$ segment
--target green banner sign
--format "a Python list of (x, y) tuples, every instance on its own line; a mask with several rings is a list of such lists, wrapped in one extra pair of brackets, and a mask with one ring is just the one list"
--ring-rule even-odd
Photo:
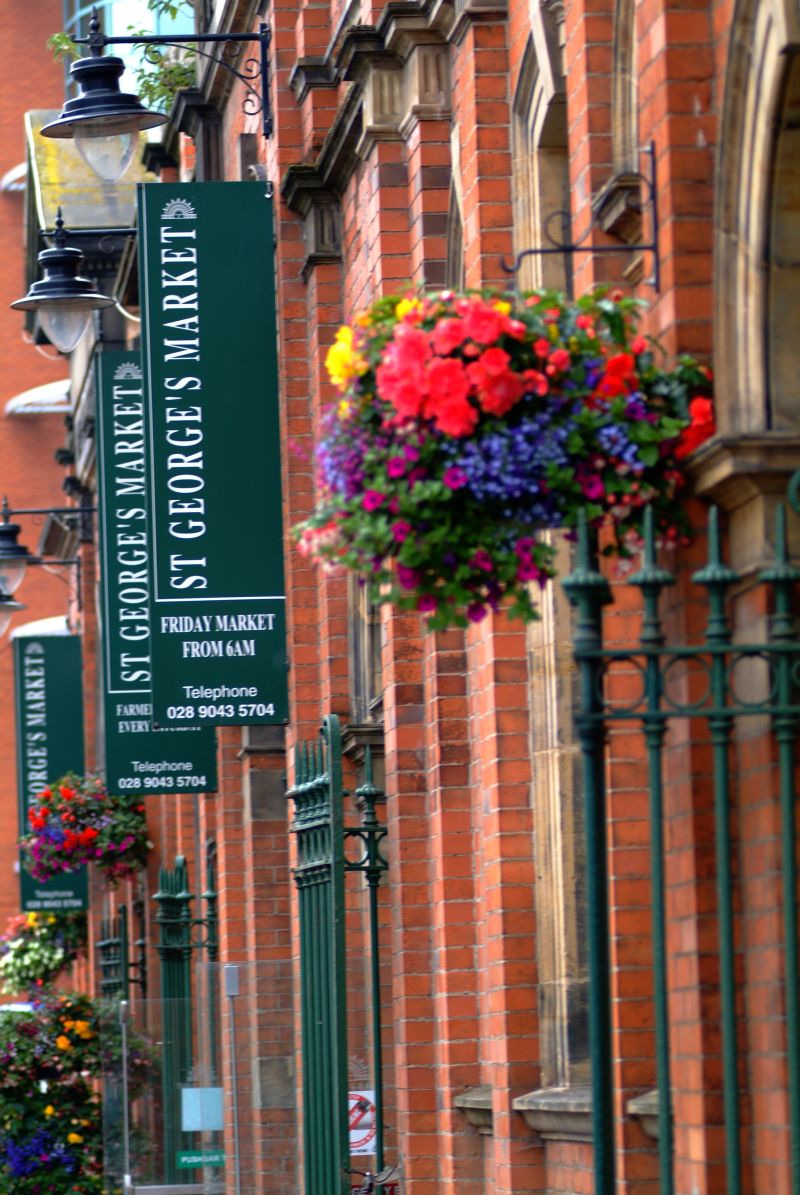
[(286, 722), (288, 716), (274, 282), (272, 207), (261, 183), (216, 183), (140, 185), (139, 207), (143, 364), (148, 426), (148, 497), (152, 541), (151, 624), (154, 721), (161, 726)]
[[(37, 634), (35, 625), (17, 630), (13, 640), (15, 691), (19, 821), (21, 834), (29, 830), (28, 812), (42, 789), (70, 771), (82, 774), (84, 767), (81, 647), (79, 637), (65, 633)], [(34, 880), (21, 864), (21, 907), (23, 911), (56, 911), (79, 910), (88, 908), (86, 868), (43, 882)]]
[(213, 727), (157, 731), (152, 728), (148, 540), (145, 455), (146, 425), (139, 353), (105, 351), (98, 356), (96, 379), (97, 401), (97, 462), (100, 545), (100, 596), (103, 673), (105, 769), (107, 784), (112, 791), (134, 791), (142, 794), (204, 792), (217, 789), (216, 744)]

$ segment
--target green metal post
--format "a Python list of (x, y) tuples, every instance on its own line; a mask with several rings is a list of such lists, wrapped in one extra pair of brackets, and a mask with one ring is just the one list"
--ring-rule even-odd
[(178, 1170), (177, 1155), (182, 1146), (180, 1086), (188, 1077), (192, 1067), (191, 955), (192, 949), (192, 922), (190, 908), (192, 895), (188, 890), (188, 879), (184, 857), (177, 856), (173, 870), (160, 868), (159, 889), (153, 898), (159, 903), (156, 918), (159, 930), (158, 952), (161, 962), (161, 989), (164, 1036), (162, 1074), (164, 1126), (164, 1172), (167, 1183), (186, 1181), (187, 1172)]
[[(360, 827), (345, 832), (347, 837), (361, 840), (363, 850), (361, 859), (346, 863), (347, 870), (361, 872), (366, 880), (368, 892), (370, 992), (371, 1006), (373, 1069), (376, 1124), (376, 1170), (379, 1174), (385, 1166), (384, 1147), (384, 1114), (380, 969), (379, 918), (378, 892), (382, 874), (387, 870), (388, 864), (381, 850), (387, 831), (378, 821), (376, 809), (377, 801), (383, 794), (373, 783), (371, 748), (367, 745), (365, 755), (365, 782), (354, 792), (362, 810), (362, 818)], [(383, 1189), (380, 1185), (377, 1189), (379, 1195)]]
[(674, 582), (672, 574), (657, 566), (652, 511), (649, 506), (645, 511), (644, 530), (645, 551), (643, 567), (629, 579), (629, 583), (638, 587), (643, 594), (644, 610), (640, 643), (645, 659), (645, 710), (642, 717), (648, 760), (651, 865), (655, 1019), (659, 1136), (658, 1140), (660, 1187), (661, 1195), (671, 1195), (674, 1189), (672, 1107), (670, 1067), (668, 989), (666, 935), (666, 896), (664, 850), (663, 765), (662, 759), (666, 722), (662, 707), (662, 680), (659, 652), (665, 641), (658, 611), (659, 598), (663, 589)]
[(607, 582), (595, 567), (585, 515), (578, 526), (578, 566), (563, 583), (569, 600), (577, 609), (574, 648), (580, 679), (580, 711), (574, 719), (583, 759), (587, 862), (587, 920), (590, 982), (589, 1005), (589, 1025), (592, 1066), (592, 1093), (593, 1159), (596, 1195), (615, 1195), (615, 1153), (613, 1107), (612, 1035), (604, 753), (605, 739), (602, 688), (602, 606), (611, 600)]
[(781, 817), (781, 850), (783, 897), (786, 1023), (793, 1195), (800, 1195), (800, 971), (798, 960), (796, 835), (795, 828), (797, 797), (795, 781), (796, 742), (800, 720), (791, 705), (796, 685), (792, 677), (797, 661), (797, 647), (792, 609), (792, 594), (800, 579), (800, 570), (789, 562), (785, 510), (780, 506), (776, 513), (776, 559), (774, 565), (762, 573), (761, 580), (772, 585), (774, 596), (774, 611), (770, 620), (770, 645), (779, 651), (775, 663), (776, 707), (772, 716), (772, 725), (778, 746)]
[(710, 654), (710, 683), (711, 709), (708, 720), (712, 746), (718, 910), (720, 926), (720, 971), (723, 1062), (723, 1094), (726, 1149), (727, 1195), (741, 1195), (741, 1167), (735, 965), (735, 948), (730, 818), (731, 811), (729, 753), (733, 719), (728, 708), (728, 654), (731, 649), (731, 640), (725, 606), (727, 590), (739, 577), (722, 562), (717, 508), (710, 508), (708, 529), (708, 564), (694, 574), (694, 581), (708, 589), (709, 607), (705, 641)]

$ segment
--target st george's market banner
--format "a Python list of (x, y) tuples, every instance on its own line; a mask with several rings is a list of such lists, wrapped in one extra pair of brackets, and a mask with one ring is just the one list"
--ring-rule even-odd
[(151, 533), (151, 633), (153, 721), (159, 726), (284, 723), (288, 716), (272, 205), (262, 183), (211, 183), (140, 185), (139, 206), (143, 384), (148, 428), (148, 505)]
[[(13, 636), (19, 827), (21, 836), (30, 832), (28, 813), (40, 792), (69, 772), (82, 774), (84, 769), (84, 740), (81, 650), (80, 638), (67, 632), (65, 618), (39, 621), (17, 628)], [(89, 906), (86, 867), (43, 882), (33, 877), (20, 865), (21, 909), (26, 912), (62, 912), (83, 910)]]
[(102, 648), (104, 765), (107, 785), (113, 792), (135, 792), (143, 795), (215, 791), (217, 787), (216, 736), (212, 726), (158, 731), (152, 727), (149, 550), (145, 460), (146, 424), (139, 353), (106, 351), (98, 354), (96, 366), (98, 507), (100, 546), (100, 628)]

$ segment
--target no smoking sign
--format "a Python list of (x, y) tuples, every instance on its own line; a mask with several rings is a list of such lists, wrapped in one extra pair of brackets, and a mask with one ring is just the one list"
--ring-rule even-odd
[(375, 1095), (374, 1090), (349, 1091), (348, 1100), (348, 1120), (350, 1143), (350, 1153), (356, 1155), (373, 1154), (375, 1150), (376, 1126)]

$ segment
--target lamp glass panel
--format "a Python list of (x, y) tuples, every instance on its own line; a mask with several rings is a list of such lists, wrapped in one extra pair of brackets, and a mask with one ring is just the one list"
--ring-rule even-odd
[(14, 614), (19, 611), (27, 609), (25, 605), (16, 601), (10, 600), (11, 601), (0, 602), (0, 637), (7, 630)]
[(75, 348), (87, 329), (91, 319), (92, 307), (81, 308), (52, 302), (39, 304), (38, 311), (40, 324), (51, 343), (62, 353), (70, 353)]
[(0, 586), (7, 594), (13, 594), (22, 582), (26, 572), (27, 562), (26, 558), (6, 559), (0, 558)]
[(138, 131), (111, 132), (99, 122), (85, 124), (76, 130), (74, 136), (75, 145), (84, 160), (97, 177), (103, 181), (113, 183), (118, 182), (125, 174), (132, 162), (138, 139)]

